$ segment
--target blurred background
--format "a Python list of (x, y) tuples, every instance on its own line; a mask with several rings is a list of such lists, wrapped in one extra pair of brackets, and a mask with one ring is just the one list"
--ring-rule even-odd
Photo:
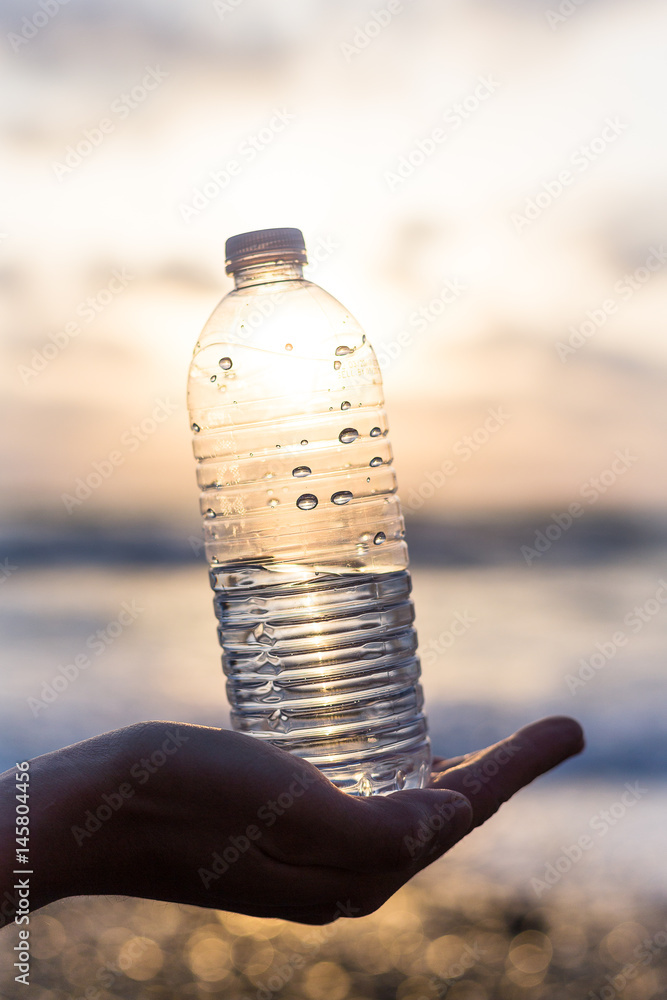
[[(224, 273), (224, 240), (237, 232), (276, 226), (300, 226), (310, 252), (309, 276), (346, 303), (365, 328), (380, 360), (410, 548), (427, 708), (436, 752), (455, 755), (485, 745), (540, 715), (566, 711), (583, 721), (590, 742), (585, 755), (539, 783), (370, 917), (315, 932), (297, 925), (133, 900), (61, 902), (34, 917), (34, 1000), (80, 997), (93, 985), (97, 998), (210, 996), (485, 1000), (492, 997), (612, 997), (643, 1000), (667, 995), (667, 873), (659, 838), (667, 820), (664, 646), (667, 638), (667, 456), (666, 222), (665, 37), (667, 10), (658, 0), (451, 0), (289, 0), (115, 1), (2, 0), (0, 273), (3, 321), (0, 562), (4, 659), (0, 767), (139, 719), (160, 718), (226, 726), (228, 717), (205, 566), (184, 391), (188, 363), (198, 332), (231, 281)], [(86, 650), (92, 663), (75, 677), (64, 669)], [(570, 848), (584, 834), (594, 843), (578, 860)], [(9, 960), (0, 991), (16, 996)], [(14, 932), (4, 931), (0, 951), (10, 956)]]

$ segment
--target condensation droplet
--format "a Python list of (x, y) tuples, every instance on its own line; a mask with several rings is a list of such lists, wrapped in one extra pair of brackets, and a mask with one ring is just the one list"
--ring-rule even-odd
[(212, 375), (210, 378), (211, 383), (212, 382), (216, 382), (217, 378), (217, 376), (216, 375)]
[(382, 432), (382, 436), (387, 437), (388, 433), (389, 433), (388, 428)]
[(349, 491), (339, 491), (331, 495), (331, 501), (335, 504), (340, 505), (348, 503), (353, 497), (353, 494)]
[(371, 541), (372, 537), (371, 533), (367, 532), (363, 532), (359, 537), (359, 541), (363, 543), (367, 543)]
[(279, 500), (275, 498), (270, 498), (267, 502), (267, 506), (271, 508), (276, 508), (279, 504)]
[(294, 477), (301, 478), (305, 477), (311, 474), (311, 468), (307, 466), (298, 466), (292, 470), (292, 474)]
[(343, 429), (339, 435), (339, 440), (345, 444), (354, 442), (358, 436), (358, 431), (354, 428), (349, 427)]
[(395, 780), (396, 786), (398, 790), (402, 790), (405, 786), (406, 776), (402, 770), (398, 770), (395, 776)]
[(371, 429), (370, 434), (371, 437), (375, 437), (380, 436), (382, 432), (380, 427), (375, 426)]
[(191, 428), (194, 433), (199, 433), (201, 429), (199, 425), (196, 423), (192, 423)]
[(370, 483), (370, 477), (367, 477), (366, 480), (367, 483)]
[(369, 465), (372, 467), (376, 467), (383, 464), (383, 461), (381, 457), (375, 456), (370, 461)]
[(281, 445), (280, 444), (276, 444), (276, 448), (279, 449), (280, 449)]
[(346, 410), (350, 408), (351, 408), (351, 403), (348, 401), (343, 401), (341, 404), (341, 410)]
[(302, 439), (300, 443), (301, 443), (302, 446), (304, 446), (308, 444), (308, 440), (306, 439)]
[(366, 797), (370, 797), (372, 794), (372, 784), (370, 779), (367, 775), (363, 775), (359, 782), (359, 792), (362, 796)]
[(386, 534), (381, 531), (376, 533), (374, 537), (373, 541), (375, 545), (380, 545), (386, 541)]
[(215, 518), (216, 514), (214, 510), (210, 508), (205, 512), (205, 517), (209, 518)]
[(226, 371), (232, 368), (232, 360), (228, 357), (224, 357), (219, 360), (219, 365), (222, 369)]
[(337, 360), (337, 361), (334, 362), (333, 366), (336, 371), (340, 370), (341, 366), (341, 362)]
[(296, 506), (303, 510), (310, 510), (316, 507), (318, 503), (318, 498), (312, 494), (303, 494), (296, 500)]
[(286, 351), (290, 351), (293, 349), (293, 345), (289, 343), (285, 344), (285, 349)]
[(351, 348), (343, 345), (336, 348), (335, 353), (336, 356), (344, 356), (352, 353), (353, 352)]

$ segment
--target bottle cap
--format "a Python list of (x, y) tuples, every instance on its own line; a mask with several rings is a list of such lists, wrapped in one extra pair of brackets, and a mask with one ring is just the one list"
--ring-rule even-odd
[(233, 273), (241, 268), (269, 262), (307, 263), (304, 237), (301, 231), (295, 228), (277, 228), (249, 232), (236, 235), (228, 239), (225, 244), (226, 266), (226, 273)]

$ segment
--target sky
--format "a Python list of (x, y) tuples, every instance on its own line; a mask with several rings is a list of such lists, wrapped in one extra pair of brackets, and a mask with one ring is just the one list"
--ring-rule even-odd
[[(302, 228), (312, 259), (308, 275), (345, 303), (365, 328), (381, 362), (401, 496), (408, 513), (436, 517), (565, 509), (580, 500), (606, 510), (662, 514), (667, 483), (664, 307), (667, 271), (664, 108), (666, 8), (656, 0), (563, 3), (316, 0), (211, 2), (31, 3), (0, 4), (0, 137), (3, 167), (0, 208), (0, 281), (3, 287), (0, 467), (4, 532), (43, 523), (62, 527), (150, 519), (191, 531), (199, 516), (185, 400), (186, 372), (197, 334), (231, 281), (224, 273), (224, 241), (236, 232), (287, 225)], [(81, 504), (69, 508), (63, 498), (120, 449), (122, 459)]]

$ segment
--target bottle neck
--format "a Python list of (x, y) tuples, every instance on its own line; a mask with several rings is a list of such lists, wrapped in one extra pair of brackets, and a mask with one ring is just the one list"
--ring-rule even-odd
[(237, 289), (251, 285), (281, 281), (303, 279), (303, 265), (295, 262), (278, 262), (272, 261), (240, 268), (234, 273), (235, 288)]

